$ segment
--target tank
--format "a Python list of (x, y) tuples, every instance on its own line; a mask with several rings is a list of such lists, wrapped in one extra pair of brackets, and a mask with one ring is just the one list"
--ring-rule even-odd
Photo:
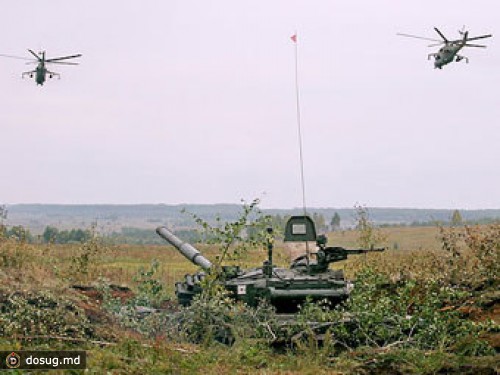
[[(330, 264), (344, 260), (350, 255), (384, 251), (384, 248), (359, 249), (346, 249), (342, 247), (328, 247), (326, 236), (322, 235), (317, 236), (313, 220), (308, 216), (292, 216), (286, 224), (284, 242), (302, 242), (308, 244), (312, 242), (312, 251), (307, 250), (306, 254), (300, 256), (293, 260), (289, 268), (278, 268), (273, 263), (273, 246), (271, 242), (267, 243), (268, 257), (263, 263), (262, 267), (242, 270), (237, 266), (223, 266), (222, 271), (222, 277), (220, 281), (231, 297), (252, 306), (257, 306), (261, 301), (266, 300), (275, 307), (278, 313), (295, 313), (301, 304), (307, 300), (328, 300), (332, 307), (347, 298), (352, 287), (345, 278), (342, 270), (330, 269)], [(185, 280), (176, 283), (175, 288), (179, 304), (186, 306), (190, 304), (193, 298), (203, 290), (201, 281), (213, 267), (210, 261), (206, 258), (193, 246), (181, 240), (165, 227), (159, 227), (156, 231), (163, 238), (172, 245), (189, 260), (204, 270), (192, 275), (185, 275)], [(268, 228), (270, 234), (272, 229)]]

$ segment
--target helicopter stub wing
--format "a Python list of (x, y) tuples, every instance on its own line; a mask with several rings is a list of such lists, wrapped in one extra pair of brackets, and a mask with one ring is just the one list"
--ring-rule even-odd
[(25, 77), (23, 76), (30, 75), (36, 74), (36, 70), (32, 70), (34, 71), (23, 72), (22, 75), (23, 79)]
[(51, 78), (54, 76), (56, 76), (59, 80), (60, 78), (60, 74), (58, 73), (47, 70), (47, 74), (48, 74), (50, 79)]

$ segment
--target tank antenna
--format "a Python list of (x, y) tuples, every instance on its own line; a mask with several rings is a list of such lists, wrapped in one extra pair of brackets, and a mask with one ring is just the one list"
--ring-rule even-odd
[[(298, 36), (297, 31), (290, 37), (294, 44), (295, 68), (295, 80), (296, 102), (296, 115), (298, 134), (300, 167), (302, 195), (303, 212), (304, 216), (307, 216), (306, 202), (305, 183), (304, 173), (303, 152), (302, 142), (301, 123), (300, 100), (299, 90), (298, 67)], [(307, 265), (309, 266), (310, 251), (309, 250), (308, 241), (306, 241), (306, 255)]]

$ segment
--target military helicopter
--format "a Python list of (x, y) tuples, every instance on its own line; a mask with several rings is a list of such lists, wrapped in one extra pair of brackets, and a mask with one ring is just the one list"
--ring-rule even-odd
[(60, 74), (52, 71), (49, 71), (46, 67), (47, 64), (77, 65), (78, 63), (62, 61), (62, 60), (66, 60), (81, 57), (81, 54), (47, 59), (45, 55), (45, 51), (43, 51), (38, 54), (29, 49), (27, 50), (37, 59), (35, 60), (29, 58), (7, 55), (0, 54), (0, 56), (5, 57), (26, 60), (28, 60), (27, 64), (36, 63), (38, 64), (35, 70), (30, 71), (22, 73), (22, 78), (28, 76), (31, 78), (35, 77), (36, 85), (43, 85), (47, 77), (52, 78), (56, 75), (60, 80)]
[(453, 40), (448, 40), (438, 28), (434, 27), (434, 30), (438, 33), (442, 40), (417, 36), (409, 34), (399, 33), (396, 35), (426, 40), (435, 42), (437, 42), (428, 46), (431, 47), (438, 46), (444, 44), (437, 53), (432, 53), (428, 55), (428, 59), (434, 56), (434, 67), (440, 69), (445, 65), (454, 61), (457, 62), (464, 60), (468, 63), (470, 59), (457, 53), (464, 47), (471, 47), (486, 48), (486, 45), (472, 44), (468, 42), (472, 41), (492, 37), (491, 34), (472, 37), (468, 37), (468, 31), (465, 31), (465, 27), (461, 30), (459, 30), (459, 34), (463, 37), (461, 39)]

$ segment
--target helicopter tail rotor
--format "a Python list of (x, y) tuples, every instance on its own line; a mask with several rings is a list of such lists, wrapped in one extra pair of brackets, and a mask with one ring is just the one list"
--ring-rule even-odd
[(468, 39), (468, 31), (466, 31), (462, 34), (463, 36), (463, 44), (465, 45)]

